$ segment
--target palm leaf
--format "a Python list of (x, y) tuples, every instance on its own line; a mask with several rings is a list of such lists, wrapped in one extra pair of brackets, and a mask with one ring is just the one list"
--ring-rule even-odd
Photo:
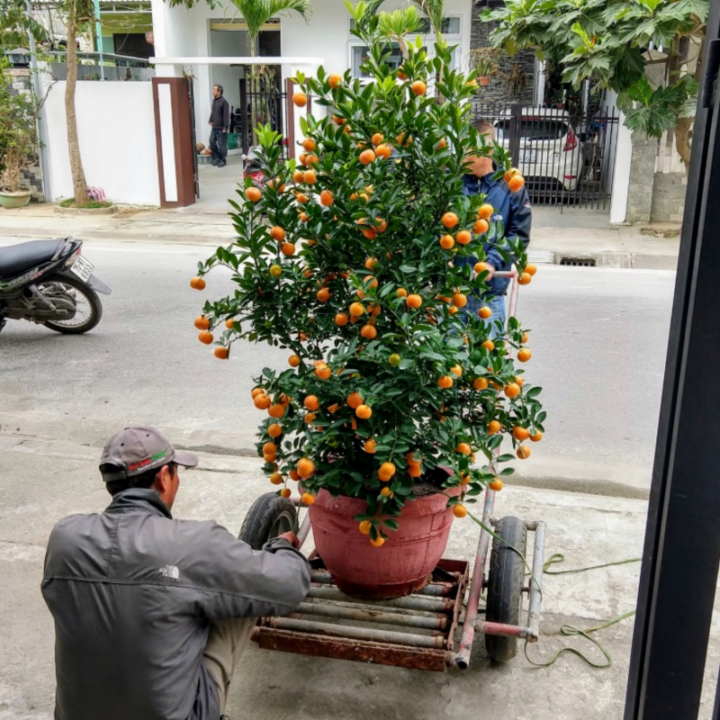
[(412, 33), (417, 32), (421, 26), (421, 20), (414, 6), (399, 9), (392, 12), (381, 12), (379, 15), (379, 31), (386, 37), (392, 39), (400, 38)]
[(397, 42), (400, 47), (403, 57), (407, 57), (407, 47), (405, 39), (408, 34), (416, 32), (421, 28), (422, 23), (419, 14), (413, 5), (390, 12), (381, 12), (378, 16), (378, 28), (380, 35), (392, 41)]
[(437, 36), (442, 34), (443, 23), (445, 7), (445, 0), (412, 0), (415, 4), (428, 18)]
[(377, 14), (380, 7), (386, 0), (366, 0), (365, 4), (366, 6), (366, 13), (372, 15)]
[(313, 10), (310, 0), (231, 0), (242, 16), (248, 28), (248, 33), (253, 43), (259, 34), (264, 24), (268, 22), (274, 16), (296, 12), (307, 21), (311, 17)]

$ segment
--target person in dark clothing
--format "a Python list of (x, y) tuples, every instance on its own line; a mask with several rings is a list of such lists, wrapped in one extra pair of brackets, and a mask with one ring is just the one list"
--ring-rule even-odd
[[(470, 196), (480, 194), (487, 196), (484, 201), (494, 207), (491, 225), (484, 248), (486, 256), (485, 261), (490, 267), (486, 281), (490, 288), (485, 297), (472, 295), (468, 296), (468, 302), (463, 311), (466, 318), (473, 317), (477, 322), (478, 318), (477, 311), (486, 304), (494, 313), (489, 321), (494, 327), (497, 320), (502, 320), (504, 326), (506, 317), (505, 299), (510, 279), (493, 277), (495, 272), (511, 270), (510, 264), (506, 263), (495, 247), (505, 239), (519, 238), (527, 248), (530, 241), (532, 210), (527, 188), (512, 192), (503, 178), (494, 179), (497, 168), (490, 157), (470, 156), (469, 172), (463, 176), (463, 194)], [(495, 140), (495, 131), (491, 122), (484, 120), (479, 120), (473, 123), (477, 130), (491, 140)], [(478, 258), (456, 258), (457, 265), (475, 265)], [(498, 220), (502, 225), (505, 232), (502, 237), (496, 237)]]
[(211, 126), (210, 146), (212, 157), (212, 165), (219, 167), (225, 167), (228, 152), (227, 147), (227, 135), (230, 125), (230, 109), (229, 104), (223, 96), (223, 87), (220, 85), (214, 85), (212, 91), (214, 99), (212, 103), (209, 125)]
[(213, 521), (174, 520), (171, 511), (180, 483), (178, 467), (195, 467), (199, 459), (191, 453), (176, 450), (156, 428), (131, 427), (116, 434), (105, 446), (99, 468), (113, 502), (101, 513), (70, 515), (57, 523), (51, 533), (45, 559), (42, 594), (55, 622), (55, 661), (57, 682), (55, 720), (218, 720), (225, 711), (229, 685), (241, 654), (248, 644), (258, 616), (287, 614), (298, 608), (310, 588), (310, 566), (298, 549), (298, 538), (290, 531), (270, 540), (258, 552)]

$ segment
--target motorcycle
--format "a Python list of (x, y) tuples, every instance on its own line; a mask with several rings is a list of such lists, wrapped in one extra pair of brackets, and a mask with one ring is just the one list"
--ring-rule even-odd
[[(247, 154), (242, 154), (243, 166), (243, 179), (251, 177), (253, 181), (253, 185), (261, 188), (266, 183), (268, 179), (260, 168), (260, 159), (261, 147), (256, 145), (250, 147)], [(285, 148), (288, 144), (287, 137), (281, 141)]]
[(248, 153), (242, 155), (243, 165), (243, 179), (251, 177), (253, 181), (253, 185), (257, 187), (262, 187), (267, 180), (259, 165), (260, 159), (259, 155), (260, 151), (260, 146), (254, 146), (249, 149)]
[(32, 241), (0, 248), (0, 332), (8, 319), (29, 321), (44, 325), (50, 329), (63, 334), (82, 334), (94, 328), (102, 318), (102, 306), (98, 293), (110, 295), (111, 289), (92, 274), (94, 267), (81, 253), (83, 242), (69, 239)]

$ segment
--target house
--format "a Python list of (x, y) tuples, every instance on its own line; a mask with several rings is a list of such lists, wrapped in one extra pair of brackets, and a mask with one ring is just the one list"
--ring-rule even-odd
[(495, 24), (482, 21), (481, 13), (504, 6), (504, 0), (473, 0), (470, 62), (488, 55), (497, 67), (497, 71), (489, 79), (489, 85), (480, 88), (476, 100), (479, 104), (499, 102), (511, 102), (529, 106), (541, 106), (545, 104), (544, 64), (537, 60), (532, 51), (522, 51), (511, 57), (501, 51), (492, 51), (490, 37)]
[[(318, 58), (329, 72), (342, 73), (349, 69), (355, 77), (360, 77), (360, 67), (366, 48), (351, 32), (351, 19), (343, 0), (313, 0), (314, 13), (308, 24), (294, 12), (275, 19), (265, 26), (259, 37), (258, 55), (267, 57)], [(152, 0), (152, 15), (156, 61), (160, 65), (162, 57), (181, 58), (246, 57), (251, 54), (246, 26), (232, 3), (224, 1), (212, 9), (203, 1), (190, 10), (180, 7), (171, 8), (165, 0)], [(224, 86), (226, 100), (236, 109), (240, 103), (240, 81), (245, 77), (245, 68), (240, 64), (210, 65), (195, 62), (184, 65), (184, 72), (194, 77), (195, 115), (201, 123), (209, 113), (212, 85), (218, 83)], [(469, 67), (473, 16), (477, 14), (473, 0), (446, 0), (446, 17), (444, 25), (444, 37), (451, 45), (456, 45), (455, 60), (458, 66)], [(434, 36), (429, 27), (421, 34), (430, 54), (434, 54)], [(282, 88), (285, 80), (294, 71), (290, 65), (277, 69)], [(381, 9), (392, 10), (405, 4), (404, 0), (387, 0)]]
[[(117, 203), (172, 207), (208, 202), (212, 189), (223, 207), (242, 172), (239, 157), (233, 156), (230, 170), (221, 177), (210, 167), (197, 167), (196, 142), (207, 144), (212, 85), (221, 83), (237, 117), (244, 145), (252, 136), (250, 120), (276, 122), (292, 148), (300, 135), (299, 120), (306, 110), (296, 110), (291, 103), (278, 101), (264, 113), (247, 113), (249, 73), (252, 65), (265, 65), (265, 84), (288, 94), (290, 80), (299, 70), (311, 75), (322, 64), (329, 73), (345, 73), (362, 80), (361, 66), (368, 49), (352, 32), (351, 19), (343, 0), (313, 0), (314, 14), (307, 23), (294, 12), (270, 19), (260, 32), (256, 47), (252, 49), (244, 20), (230, 0), (212, 7), (203, 0), (190, 9), (180, 6), (170, 7), (168, 0), (100, 0), (100, 49), (128, 52), (136, 56), (154, 53), (146, 73), (108, 73), (102, 66), (82, 65), (83, 75), (107, 82), (78, 82), (76, 106), (82, 156), (88, 183), (101, 188)], [(615, 114), (600, 125), (590, 165), (583, 156), (581, 193), (569, 191), (560, 197), (561, 202), (601, 201), (604, 209), (612, 192), (611, 221), (636, 220), (635, 184), (629, 182), (632, 165), (640, 162), (625, 129)], [(479, 89), (474, 102), (546, 107), (553, 82), (530, 54), (498, 59), (500, 73)], [(67, 151), (63, 79), (46, 76), (48, 95), (43, 111), (47, 128), (45, 190), (48, 200), (68, 197), (72, 190)], [(480, 13), (497, 0), (446, 0), (443, 36), (454, 48), (453, 64), (464, 71), (474, 67), (474, 50), (488, 49), (490, 27), (479, 19)], [(665, 172), (662, 198), (682, 194), (682, 177)], [(434, 56), (434, 35), (428, 22), (416, 36)], [(525, 80), (509, 93), (507, 78), (516, 67)], [(485, 108), (475, 108), (482, 117), (506, 117), (506, 106), (488, 114)], [(386, 0), (382, 7), (389, 11), (406, 4), (407, 0)], [(98, 133), (97, 107), (103, 107), (102, 132)], [(398, 51), (388, 62), (399, 64), (402, 58)], [(574, 135), (563, 147), (578, 146)], [(576, 135), (586, 129), (575, 119)], [(322, 114), (325, 108), (313, 106), (314, 115)], [(652, 197), (652, 186), (641, 195)], [(617, 169), (616, 157), (625, 165)]]
[(99, 0), (100, 18), (99, 28), (100, 42), (96, 42), (95, 49), (102, 52), (139, 58), (151, 58), (154, 54), (154, 49), (152, 41), (152, 12), (149, 0)]

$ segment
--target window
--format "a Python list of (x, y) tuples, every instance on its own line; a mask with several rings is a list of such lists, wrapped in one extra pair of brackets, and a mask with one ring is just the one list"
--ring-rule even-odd
[[(369, 59), (369, 47), (362, 45), (355, 45), (351, 47), (351, 69), (353, 78), (366, 79), (370, 76), (362, 72), (361, 65)], [(403, 57), (398, 44), (392, 42), (392, 52), (386, 56), (386, 61), (393, 71), (402, 65)]]
[[(457, 16), (448, 16), (443, 19), (443, 34), (450, 37), (446, 38), (450, 45), (457, 45), (452, 58), (452, 69), (460, 69), (461, 61), (460, 38), (458, 37), (461, 27), (461, 18)], [(368, 79), (368, 76), (362, 73), (361, 66), (368, 58), (368, 48), (358, 40), (350, 40), (349, 63), (353, 78), (362, 79)], [(386, 60), (391, 69), (396, 70), (402, 63), (403, 58), (398, 43), (388, 43), (388, 47), (392, 47), (392, 52), (386, 56)], [(423, 18), (421, 27), (419, 31), (408, 36), (405, 41), (409, 44), (414, 43), (418, 37), (424, 38), (428, 35), (433, 36), (428, 19)], [(428, 38), (428, 43), (424, 48), (430, 58), (434, 57), (435, 53), (431, 38)], [(354, 28), (354, 21), (350, 19), (350, 27)]]
[[(443, 20), (441, 32), (444, 34), (450, 34), (452, 35), (460, 33), (460, 17), (451, 16), (449, 17), (444, 17)], [(429, 19), (425, 18), (421, 18), (421, 24), (418, 33), (423, 34), (431, 34), (433, 31)]]
[(453, 16), (451, 17), (444, 17), (443, 22), (442, 30), (443, 34), (460, 34), (460, 17)]
[(140, 58), (150, 58), (154, 56), (154, 47), (147, 42), (146, 33), (123, 33), (123, 34), (113, 34), (114, 53), (116, 54)]
[[(522, 139), (534, 141), (549, 141), (561, 139), (568, 133), (568, 125), (561, 120), (546, 118), (526, 118), (521, 121), (520, 130), (520, 135)], [(501, 120), (495, 124), (498, 142), (503, 142), (510, 132), (511, 120)]]
[[(443, 18), (442, 33), (445, 34), (455, 35), (460, 34), (460, 16), (449, 16)], [(432, 28), (429, 20), (425, 17), (421, 17), (420, 24), (417, 34), (427, 35), (432, 33)], [(351, 19), (350, 22), (350, 28), (354, 29), (355, 25), (355, 21)]]

